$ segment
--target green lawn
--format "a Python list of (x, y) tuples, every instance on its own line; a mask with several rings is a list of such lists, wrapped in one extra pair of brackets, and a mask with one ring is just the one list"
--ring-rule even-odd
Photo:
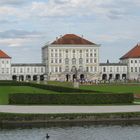
[(12, 93), (34, 93), (32, 94), (39, 93), (55, 93), (55, 92), (47, 90), (40, 89), (32, 87), (24, 86), (0, 86), (0, 104), (8, 104), (8, 95)]
[(127, 84), (125, 85), (88, 85), (80, 86), (80, 89), (92, 90), (95, 91), (100, 92), (104, 92), (119, 93), (129, 93), (140, 94), (140, 85), (136, 84), (138, 85), (131, 85)]

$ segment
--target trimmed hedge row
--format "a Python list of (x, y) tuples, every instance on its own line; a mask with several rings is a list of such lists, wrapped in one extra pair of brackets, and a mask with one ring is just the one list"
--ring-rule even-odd
[(9, 104), (27, 104), (25, 105), (34, 104), (38, 104), (49, 105), (53, 104), (72, 105), (82, 105), (86, 104), (90, 105), (95, 104), (129, 104), (133, 102), (134, 98), (133, 99), (133, 94), (128, 93), (122, 94), (84, 94), (74, 93), (72, 94), (10, 94), (9, 97)]
[(52, 85), (48, 85), (38, 84), (32, 83), (28, 83), (28, 86), (42, 89), (49, 90), (61, 93), (94, 93), (94, 91), (88, 90), (78, 89), (69, 87), (65, 87)]
[(42, 89), (47, 90), (49, 90), (61, 93), (93, 93), (94, 91), (89, 90), (77, 89), (69, 87), (65, 87), (52, 85), (47, 85), (32, 83), (23, 82), (11, 81), (0, 81), (0, 86), (28, 86)]

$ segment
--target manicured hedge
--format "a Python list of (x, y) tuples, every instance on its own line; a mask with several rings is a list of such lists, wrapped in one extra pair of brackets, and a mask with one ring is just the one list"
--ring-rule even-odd
[(133, 102), (133, 94), (126, 93), (124, 94), (92, 94), (87, 94), (81, 93), (83, 94), (78, 93), (72, 94), (10, 94), (9, 97), (9, 104), (39, 104), (48, 105), (55, 104), (70, 105), (79, 104), (83, 105), (85, 104), (89, 105), (96, 104), (129, 104)]
[(69, 87), (65, 87), (52, 85), (48, 85), (38, 84), (32, 83), (28, 83), (28, 86), (35, 87), (37, 88), (49, 90), (61, 93), (92, 93), (95, 91), (88, 90), (78, 89)]
[(0, 81), (0, 86), (29, 86), (29, 83), (24, 82), (10, 81)]
[(33, 83), (22, 82), (12, 81), (0, 81), (0, 86), (28, 86), (42, 89), (47, 90), (49, 90), (61, 93), (78, 93), (76, 92), (83, 93), (93, 93), (94, 91), (89, 90), (77, 89), (69, 87), (64, 87), (52, 85), (48, 85)]

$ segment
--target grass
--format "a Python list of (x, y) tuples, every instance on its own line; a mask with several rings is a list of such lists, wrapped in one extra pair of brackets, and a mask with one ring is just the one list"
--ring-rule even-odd
[[(110, 84), (106, 84), (104, 85), (82, 85), (81, 84), (80, 89), (91, 90), (96, 92), (94, 93), (98, 92), (97, 93), (102, 92), (111, 93), (109, 92), (114, 93), (129, 93), (140, 94), (140, 84), (120, 84), (114, 85), (116, 84), (108, 85)], [(8, 95), (12, 93), (34, 93), (32, 94), (39, 93), (51, 93), (49, 94), (55, 93), (59, 93), (57, 92), (52, 91), (48, 90), (45, 90), (37, 88), (26, 86), (0, 86), (0, 104), (8, 104)], [(72, 87), (73, 83), (71, 82), (63, 82), (53, 81), (49, 81), (48, 83), (49, 85), (53, 85), (65, 87)], [(140, 102), (140, 100), (137, 101)]]
[(140, 94), (140, 85), (129, 85), (125, 84), (127, 85), (86, 85), (80, 86), (80, 89), (90, 90), (100, 92), (105, 92), (108, 93), (106, 92), (110, 93), (108, 92), (115, 93), (129, 93)]
[(32, 94), (39, 93), (55, 93), (55, 92), (47, 90), (40, 89), (32, 87), (24, 86), (0, 86), (0, 104), (8, 104), (8, 95), (12, 93), (34, 93)]

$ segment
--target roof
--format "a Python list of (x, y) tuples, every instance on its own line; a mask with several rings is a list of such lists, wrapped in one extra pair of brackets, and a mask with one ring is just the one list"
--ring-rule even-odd
[(6, 54), (6, 53), (1, 50), (0, 51), (0, 58), (12, 58)]
[(14, 63), (16, 64), (12, 64), (12, 66), (36, 66), (34, 67), (39, 66), (40, 67), (41, 66), (45, 66), (45, 64), (41, 63)]
[(80, 37), (74, 34), (67, 34), (59, 38), (50, 44), (54, 45), (52, 44), (57, 45), (63, 44), (62, 45), (64, 44), (65, 45), (71, 44), (76, 45), (96, 45), (96, 44), (87, 40), (82, 37)]
[(119, 59), (135, 58), (140, 58), (140, 44), (137, 44), (137, 45), (124, 55)]
[(121, 63), (100, 63), (100, 66), (127, 66), (127, 64)]

